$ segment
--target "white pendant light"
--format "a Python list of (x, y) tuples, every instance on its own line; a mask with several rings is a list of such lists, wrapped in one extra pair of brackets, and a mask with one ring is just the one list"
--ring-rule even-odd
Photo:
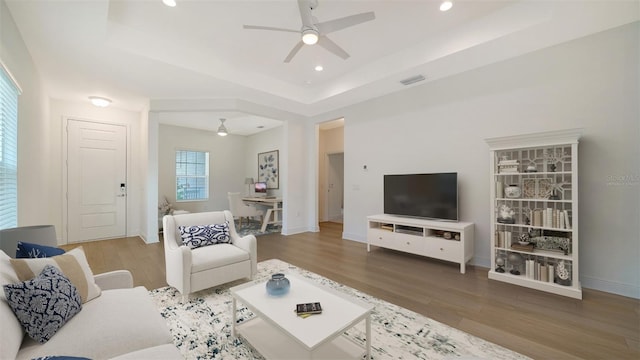
[(228, 134), (228, 132), (225, 126), (224, 125), (224, 121), (225, 123), (226, 119), (222, 118), (220, 120), (221, 123), (217, 131), (217, 134), (220, 136), (227, 136)]

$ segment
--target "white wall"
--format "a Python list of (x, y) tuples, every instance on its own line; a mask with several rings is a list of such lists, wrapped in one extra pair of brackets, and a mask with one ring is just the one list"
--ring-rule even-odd
[(484, 138), (570, 128), (585, 128), (579, 147), (580, 267), (582, 286), (640, 298), (640, 244), (638, 240), (640, 211), (640, 111), (638, 106), (640, 77), (639, 68), (639, 24), (635, 23), (437, 81), (432, 82), (316, 117), (317, 122), (345, 116), (345, 206), (344, 233), (347, 238), (364, 241), (366, 237), (366, 216), (383, 212), (382, 186), (383, 174), (398, 173), (456, 171), (460, 176), (460, 219), (475, 223), (475, 254), (472, 263), (488, 267), (490, 262), (489, 230), (489, 156)]
[[(159, 201), (165, 195), (175, 208), (195, 212), (225, 210), (229, 208), (227, 192), (244, 192), (245, 169), (244, 165), (247, 151), (246, 149), (247, 139), (243, 136), (230, 135), (222, 137), (213, 132), (176, 126), (160, 125), (159, 129), (158, 172), (158, 187)], [(210, 161), (209, 199), (205, 201), (194, 201), (176, 202), (175, 185), (175, 150), (209, 151)]]
[(50, 130), (48, 137), (51, 143), (50, 150), (46, 157), (52, 170), (50, 175), (47, 179), (51, 196), (51, 221), (55, 226), (59, 238), (65, 239), (63, 219), (63, 190), (66, 186), (63, 182), (64, 160), (63, 156), (64, 128), (68, 119), (83, 120), (112, 124), (125, 125), (127, 129), (127, 236), (136, 236), (141, 234), (141, 217), (143, 193), (142, 172), (138, 171), (142, 166), (142, 161), (143, 144), (140, 140), (141, 136), (141, 121), (142, 113), (118, 109), (112, 106), (105, 108), (98, 108), (88, 102), (77, 102), (52, 99), (50, 103), (50, 114), (49, 118)]
[(50, 147), (49, 130), (49, 101), (46, 95), (43, 84), (38, 71), (4, 1), (0, 1), (0, 59), (12, 74), (22, 90), (22, 94), (18, 97), (18, 226), (24, 226), (40, 224), (51, 224), (50, 217), (56, 212), (50, 211), (51, 189), (50, 185), (46, 180), (54, 169), (49, 165), (48, 156)]

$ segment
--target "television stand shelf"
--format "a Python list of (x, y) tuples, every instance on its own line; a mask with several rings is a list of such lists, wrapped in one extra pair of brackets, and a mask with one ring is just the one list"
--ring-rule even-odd
[(460, 272), (464, 274), (467, 262), (474, 256), (474, 224), (466, 222), (450, 222), (411, 218), (389, 215), (374, 215), (366, 217), (368, 221), (367, 238), (367, 252), (371, 251), (371, 245), (453, 262), (460, 264)]

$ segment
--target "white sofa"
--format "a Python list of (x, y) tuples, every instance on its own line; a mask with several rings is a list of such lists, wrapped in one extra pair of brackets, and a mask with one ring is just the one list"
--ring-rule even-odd
[(26, 335), (6, 300), (2, 285), (20, 282), (9, 261), (9, 256), (0, 250), (0, 322), (2, 329), (0, 340), (0, 359), (30, 359), (46, 356), (75, 356), (93, 359), (182, 359), (181, 355), (175, 346), (166, 324), (153, 302), (146, 288), (142, 287), (133, 287), (133, 279), (128, 271), (123, 270), (94, 275), (95, 282), (102, 290), (100, 296), (83, 304), (82, 310), (67, 322), (50, 340), (43, 344), (38, 343)]
[[(168, 284), (178, 290), (186, 301), (191, 293), (243, 278), (253, 279), (257, 272), (257, 242), (254, 235), (247, 235), (241, 238), (236, 232), (232, 213), (226, 210), (220, 211), (206, 212), (164, 216), (164, 246), (166, 266), (166, 279)], [(193, 249), (184, 245), (179, 229), (180, 226), (192, 226), (220, 224), (229, 223), (230, 243), (219, 244), (195, 248)]]

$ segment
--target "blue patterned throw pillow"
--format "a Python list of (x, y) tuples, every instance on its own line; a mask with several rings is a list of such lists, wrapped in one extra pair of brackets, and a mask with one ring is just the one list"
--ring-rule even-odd
[(18, 242), (16, 252), (16, 258), (45, 258), (60, 255), (66, 253), (63, 249), (56, 247), (34, 244), (26, 242)]
[(4, 285), (4, 291), (8, 303), (29, 336), (40, 343), (45, 343), (70, 319), (82, 309), (82, 302), (76, 287), (55, 266), (47, 265), (38, 276), (32, 279), (21, 283)]
[(229, 243), (230, 241), (229, 225), (227, 220), (227, 222), (221, 224), (186, 226), (180, 226), (179, 229), (184, 246), (185, 245), (193, 249), (200, 247), (224, 243)]

